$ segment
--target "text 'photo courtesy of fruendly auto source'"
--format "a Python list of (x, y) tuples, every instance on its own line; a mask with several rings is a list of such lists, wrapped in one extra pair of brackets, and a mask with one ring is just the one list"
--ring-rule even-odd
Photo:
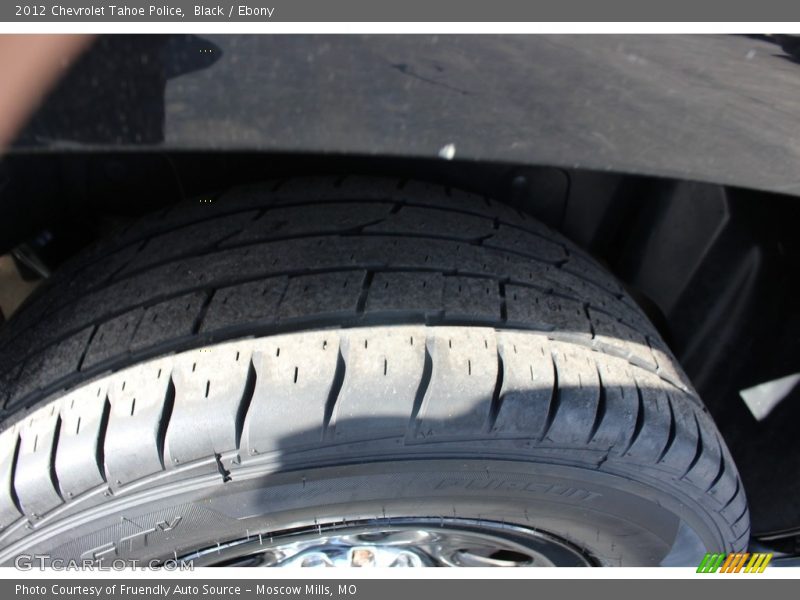
[(671, 598), (719, 584), (724, 594), (792, 594), (770, 588), (800, 577), (800, 37), (800, 4), (676, 6), (653, 15), (626, 0), (592, 3), (568, 0), (561, 7), (465, 4), (379, 6), (362, 0), (202, 4), (48, 0), (42, 5), (4, 5), (0, 15), (0, 596), (34, 600), (322, 598), (469, 597), (619, 593)]

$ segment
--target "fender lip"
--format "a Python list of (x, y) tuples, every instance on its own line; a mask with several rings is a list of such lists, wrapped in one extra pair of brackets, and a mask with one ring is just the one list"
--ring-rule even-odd
[(577, 168), (679, 178), (800, 195), (796, 166), (800, 160), (800, 148), (792, 140), (800, 116), (798, 63), (780, 48), (780, 36), (649, 35), (561, 36), (556, 35), (344, 36), (188, 36), (104, 36), (55, 91), (11, 149), (11, 153), (122, 150), (252, 151), (456, 159)]

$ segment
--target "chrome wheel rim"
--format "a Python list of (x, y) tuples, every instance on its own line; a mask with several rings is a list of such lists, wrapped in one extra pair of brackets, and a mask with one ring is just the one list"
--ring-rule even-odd
[(213, 545), (185, 555), (179, 559), (200, 566), (307, 567), (384, 567), (397, 568), (420, 567), (522, 567), (589, 566), (596, 564), (589, 554), (565, 540), (547, 532), (485, 520), (408, 518), (306, 527), (269, 534), (252, 534), (245, 538)]

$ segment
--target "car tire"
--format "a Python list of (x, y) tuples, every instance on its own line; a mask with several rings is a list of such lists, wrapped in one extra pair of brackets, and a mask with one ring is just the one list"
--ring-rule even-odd
[[(708, 412), (654, 327), (614, 277), (568, 240), (524, 214), (487, 198), (431, 184), (353, 177), (341, 179), (311, 178), (248, 186), (169, 207), (117, 232), (62, 267), (0, 331), (0, 395), (4, 430), (0, 436), (0, 561), (7, 565), (30, 553), (75, 560), (190, 560), (198, 564), (282, 564), (288, 561), (342, 561), (340, 549), (375, 545), (375, 557), (461, 565), (693, 565), (707, 552), (742, 551), (749, 539), (746, 497), (731, 457)], [(297, 557), (286, 551), (298, 538), (306, 541)], [(396, 546), (423, 539), (405, 555)]]

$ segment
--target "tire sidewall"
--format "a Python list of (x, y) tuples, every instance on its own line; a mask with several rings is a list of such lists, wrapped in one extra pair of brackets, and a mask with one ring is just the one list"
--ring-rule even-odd
[[(433, 459), (425, 460), (339, 466), (272, 474), (250, 466), (226, 482), (195, 478), (115, 498), (54, 522), (41, 524), (41, 529), (9, 546), (2, 559), (8, 565), (21, 551), (69, 560), (167, 559), (219, 544), (260, 535), (266, 540), (287, 530), (317, 525), (346, 527), (347, 523), (415, 517), (424, 518), (486, 520), (550, 533), (583, 550), (596, 564), (614, 566), (653, 566), (662, 564), (667, 556), (680, 555), (687, 564), (702, 557), (702, 552), (723, 549), (722, 537), (711, 516), (689, 497), (622, 476), (580, 468), (542, 463)], [(693, 533), (694, 547), (680, 548), (687, 528)]]

